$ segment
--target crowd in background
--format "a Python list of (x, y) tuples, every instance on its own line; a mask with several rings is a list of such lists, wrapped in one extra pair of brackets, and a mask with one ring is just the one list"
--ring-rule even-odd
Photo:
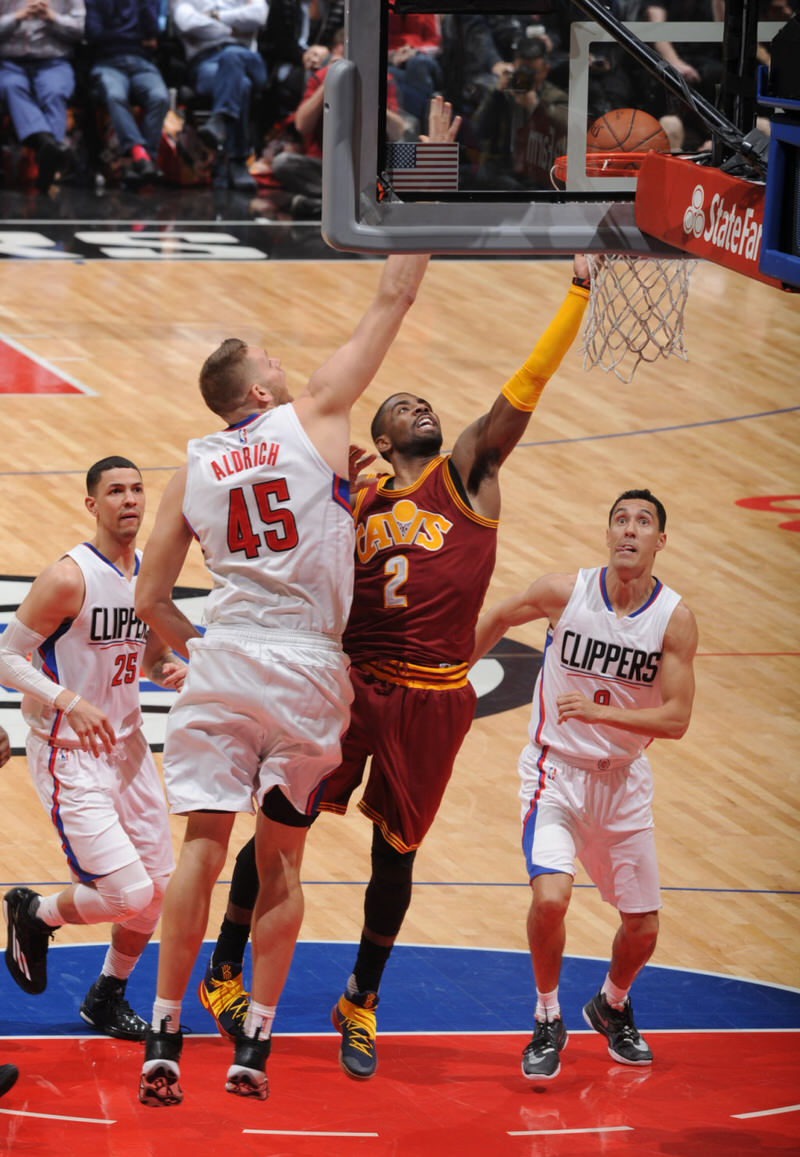
[[(344, 52), (344, 0), (0, 0), (0, 139), (4, 183), (51, 190), (62, 182), (118, 183), (133, 191), (159, 183), (209, 184), (246, 193), (265, 192), (277, 208), (293, 217), (318, 217), (321, 210), (322, 89), (327, 67)], [(554, 5), (552, 11), (537, 13), (533, 3), (530, 14), (389, 14), (387, 65), (387, 140), (414, 140), (423, 132), (430, 96), (440, 92), (464, 120), (459, 140), (466, 186), (503, 190), (549, 187), (553, 160), (566, 152), (570, 23), (585, 16), (574, 4)], [(702, 123), (617, 43), (592, 45), (589, 73), (588, 121), (614, 108), (637, 107), (660, 118), (674, 150), (698, 150), (708, 135)], [(721, 45), (655, 42), (656, 51), (713, 104), (721, 77)], [(608, 0), (606, 5), (621, 21), (724, 20), (724, 0)], [(762, 19), (787, 19), (796, 11), (796, 0), (761, 0)]]

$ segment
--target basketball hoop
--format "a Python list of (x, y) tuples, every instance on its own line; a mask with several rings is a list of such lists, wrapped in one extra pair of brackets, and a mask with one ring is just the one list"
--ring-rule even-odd
[[(641, 166), (648, 152), (632, 152), (587, 150), (585, 171), (587, 177), (607, 177), (632, 176)], [(551, 170), (551, 181), (555, 188), (563, 188), (567, 178), (567, 156), (556, 157)]]
[(612, 371), (622, 382), (630, 382), (640, 361), (650, 362), (676, 355), (688, 361), (683, 341), (684, 315), (691, 274), (698, 261), (681, 257), (666, 259), (634, 256), (630, 254), (608, 254), (604, 255), (587, 255), (591, 280), (590, 298), (583, 329), (583, 368), (587, 370), (598, 366), (606, 372)]
[[(626, 253), (610, 253), (603, 255), (587, 255), (591, 282), (589, 303), (583, 328), (583, 368), (587, 370), (598, 366), (606, 372), (613, 372), (623, 382), (631, 381), (640, 361), (652, 362), (675, 355), (688, 360), (683, 341), (684, 315), (691, 275), (697, 263), (695, 259), (677, 255), (671, 258), (641, 257)], [(596, 177), (612, 177), (635, 175), (650, 152), (607, 152), (586, 150), (586, 175)], [(556, 157), (551, 173), (552, 184), (565, 183), (567, 157)]]

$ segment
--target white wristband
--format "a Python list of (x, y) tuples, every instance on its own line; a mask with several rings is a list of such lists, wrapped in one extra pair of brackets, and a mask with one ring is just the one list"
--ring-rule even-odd
[(74, 698), (70, 702), (63, 710), (64, 715), (68, 716), (71, 711), (76, 707), (81, 698), (81, 694), (76, 694)]

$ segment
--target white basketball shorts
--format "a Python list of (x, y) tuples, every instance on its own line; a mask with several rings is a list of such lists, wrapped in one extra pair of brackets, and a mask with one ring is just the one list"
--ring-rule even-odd
[(652, 815), (653, 779), (648, 759), (642, 754), (630, 766), (601, 772), (576, 768), (559, 759), (541, 758), (541, 750), (528, 743), (520, 757), (523, 847), (530, 879), (544, 871), (562, 872), (575, 876), (578, 858), (605, 900), (622, 912), (632, 914), (657, 910), (661, 905)]
[(348, 661), (339, 645), (320, 636), (272, 631), (236, 632), (217, 629), (189, 642), (190, 660), (185, 684), (169, 714), (162, 769), (171, 812), (180, 814), (201, 810), (252, 812), (272, 787), (278, 786), (298, 812), (312, 814), (316, 789), (341, 760), (341, 738), (349, 722), (352, 694)]
[(140, 860), (151, 878), (168, 874), (174, 869), (170, 828), (162, 784), (148, 745), (141, 731), (136, 731), (118, 740), (110, 755), (103, 752), (97, 757), (81, 750), (56, 747), (30, 733), (26, 745), (29, 770), (34, 786), (58, 833), (73, 875), (85, 883)]

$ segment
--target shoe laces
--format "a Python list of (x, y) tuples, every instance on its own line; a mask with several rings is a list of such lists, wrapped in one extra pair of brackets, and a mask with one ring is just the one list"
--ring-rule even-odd
[(245, 1014), (249, 1003), (249, 997), (243, 987), (241, 971), (236, 976), (230, 979), (218, 979), (212, 976), (205, 982), (206, 992), (215, 1015), (228, 1011), (235, 1013), (243, 1010)]
[(375, 1037), (375, 1014), (353, 1005), (352, 1013), (341, 1018), (343, 1027), (347, 1032), (347, 1042), (350, 1047), (368, 1056), (373, 1056), (373, 1044)]
[(119, 1014), (123, 1017), (129, 1017), (137, 1020), (141, 1020), (137, 1013), (133, 1010), (128, 1001), (122, 993), (118, 993), (111, 996), (108, 1000), (108, 1005), (114, 1012)]
[(618, 1009), (613, 1006), (609, 1005), (610, 1021), (613, 1031), (626, 1041), (636, 1043), (640, 1040), (640, 1035), (634, 1024), (631, 1001), (627, 999), (622, 1009)]
[(536, 1027), (531, 1041), (524, 1051), (526, 1054), (530, 1051), (537, 1052), (550, 1048), (557, 1048), (557, 1036), (558, 1026), (556, 1021), (537, 1021)]

